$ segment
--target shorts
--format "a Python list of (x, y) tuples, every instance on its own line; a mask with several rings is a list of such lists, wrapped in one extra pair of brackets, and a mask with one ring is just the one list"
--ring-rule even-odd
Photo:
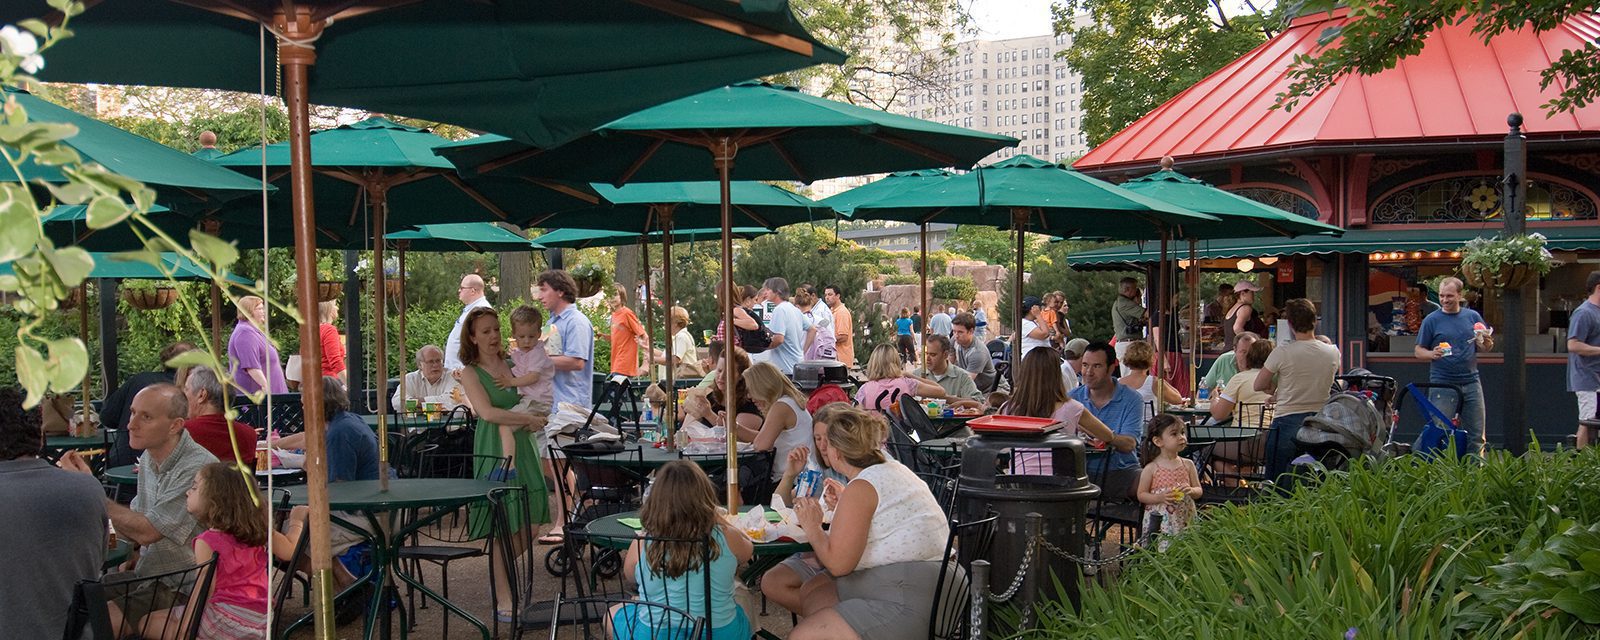
[(792, 555), (781, 562), (779, 566), (788, 568), (799, 576), (802, 585), (815, 577), (824, 573), (823, 565), (816, 558), (814, 553), (806, 552)]
[(139, 579), (132, 571), (109, 576), (104, 580), (107, 600), (118, 602), (123, 611), (123, 620), (138, 622), (151, 613), (187, 603), (190, 595), (173, 587), (165, 581), (141, 581), (136, 586), (127, 582)]
[[(340, 555), (355, 545), (368, 541), (368, 536), (354, 531), (336, 522), (330, 522), (330, 545), (334, 556)], [(364, 514), (352, 512), (332, 512), (331, 515), (340, 520), (358, 526), (369, 534), (371, 534), (369, 520)]]
[(1600, 392), (1592, 391), (1574, 392), (1577, 399), (1578, 415), (1578, 420), (1592, 420), (1600, 418), (1600, 413), (1597, 413), (1597, 404), (1600, 404)]
[(835, 579), (840, 602), (833, 608), (860, 637), (875, 640), (922, 640), (927, 637), (928, 619), (934, 615), (932, 599), (943, 563), (938, 560), (889, 564), (856, 571)]
[(223, 603), (209, 603), (201, 618), (197, 637), (209, 640), (253, 640), (265, 637), (267, 629), (267, 614), (231, 604)]

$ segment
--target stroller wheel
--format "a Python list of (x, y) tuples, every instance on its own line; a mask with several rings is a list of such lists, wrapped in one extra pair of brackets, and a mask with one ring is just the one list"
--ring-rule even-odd
[(545, 566), (547, 570), (552, 576), (559, 577), (566, 577), (571, 571), (570, 558), (564, 547), (559, 546), (550, 550), (545, 557)]
[(622, 556), (617, 550), (607, 549), (597, 553), (593, 560), (594, 564), (594, 571), (599, 575), (607, 579), (612, 578), (619, 574), (622, 568)]

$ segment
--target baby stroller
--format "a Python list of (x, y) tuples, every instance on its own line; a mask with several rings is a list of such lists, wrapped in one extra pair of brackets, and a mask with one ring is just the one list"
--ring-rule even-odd
[(1393, 454), (1392, 443), (1395, 411), (1392, 404), (1395, 397), (1396, 381), (1392, 378), (1373, 375), (1369, 372), (1357, 369), (1336, 378), (1335, 391), (1317, 414), (1307, 418), (1294, 436), (1298, 450), (1325, 469), (1340, 470), (1348, 468), (1350, 459), (1362, 456), (1378, 460), (1385, 459)]
[[(1402, 444), (1419, 456), (1432, 457), (1446, 453), (1453, 440), (1457, 457), (1463, 457), (1476, 451), (1474, 444), (1469, 442), (1469, 434), (1459, 427), (1461, 411), (1464, 404), (1464, 393), (1458, 385), (1445, 383), (1412, 383), (1407, 385), (1405, 392), (1397, 397), (1394, 419), (1395, 428), (1391, 432), (1391, 439), (1398, 430), (1400, 408), (1408, 394), (1418, 402), (1424, 421), (1419, 431), (1418, 441), (1414, 446)], [(1431, 389), (1444, 389), (1454, 398), (1454, 409), (1447, 414), (1429, 398)]]

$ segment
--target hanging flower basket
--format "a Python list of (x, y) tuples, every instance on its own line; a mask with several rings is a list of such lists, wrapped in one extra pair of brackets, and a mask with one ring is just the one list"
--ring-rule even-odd
[(134, 308), (146, 311), (160, 309), (170, 306), (176, 299), (176, 289), (169, 287), (159, 286), (151, 289), (125, 289), (122, 293), (122, 297)]
[(387, 296), (392, 299), (398, 299), (403, 292), (403, 282), (396, 279), (386, 279), (384, 282), (385, 291)]
[(1470, 286), (1481, 289), (1520, 289), (1533, 281), (1536, 276), (1536, 272), (1526, 264), (1509, 264), (1501, 266), (1500, 269), (1491, 271), (1472, 263), (1464, 263), (1461, 269), (1463, 278)]
[(318, 281), (318, 301), (322, 302), (338, 300), (343, 294), (343, 283), (339, 281)]
[(578, 292), (577, 298), (586, 298), (599, 293), (604, 285), (603, 279), (590, 277), (582, 277), (574, 279)]

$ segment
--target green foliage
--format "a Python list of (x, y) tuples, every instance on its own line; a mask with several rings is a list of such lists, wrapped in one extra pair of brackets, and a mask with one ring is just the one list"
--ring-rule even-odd
[(217, 135), (216, 149), (224, 153), (262, 144), (262, 115), (266, 116), (266, 140), (269, 145), (288, 138), (288, 121), (286, 112), (275, 102), (264, 108), (258, 104), (243, 104), (235, 110), (203, 112), (190, 118), (172, 119), (138, 116), (124, 116), (108, 118), (106, 122), (174, 148), (191, 153), (200, 149), (199, 137), (202, 132), (211, 131)]
[(1508, 236), (1477, 237), (1468, 241), (1461, 249), (1461, 262), (1462, 266), (1472, 265), (1484, 272), (1493, 273), (1511, 265), (1525, 265), (1542, 276), (1555, 267), (1555, 259), (1546, 247), (1547, 241), (1541, 233), (1528, 234)]
[(971, 300), (976, 296), (977, 288), (971, 279), (952, 276), (940, 276), (933, 281), (930, 289), (932, 298), (948, 300)]
[(1564, 638), (1595, 637), (1600, 627), (1582, 620), (1592, 619), (1597, 583), (1595, 546), (1600, 512), (1600, 455), (1563, 450), (1520, 457), (1493, 451), (1483, 463), (1442, 459), (1428, 463), (1414, 457), (1327, 475), (1322, 483), (1242, 506), (1210, 508), (1163, 553), (1142, 553), (1129, 562), (1113, 587), (1085, 589), (1081, 614), (1053, 602), (1040, 615), (1043, 627), (1026, 638), (1165, 638), (1169, 637), (1340, 638), (1353, 628), (1357, 637), (1414, 638)]
[(606, 373), (610, 371), (611, 343), (605, 338), (609, 336), (611, 324), (609, 311), (604, 304), (589, 306), (579, 304), (578, 308), (590, 321), (594, 328), (595, 333), (593, 363), (594, 371), (598, 373)]
[(889, 285), (913, 285), (918, 284), (921, 280), (920, 276), (913, 274), (905, 274), (895, 273), (884, 276), (884, 284)]
[[(1012, 232), (979, 225), (960, 225), (951, 231), (945, 242), (945, 247), (953, 253), (994, 265), (1004, 266), (1011, 270), (1016, 263), (1016, 248), (1015, 237)], [(1049, 264), (1044, 248), (1048, 240), (1047, 236), (1029, 233), (1024, 239), (1024, 249), (1027, 256), (1027, 269), (1036, 270)]]
[[(894, 3), (875, 0), (793, 0), (790, 4), (801, 23), (822, 42), (845, 52), (850, 58), (842, 65), (819, 65), (777, 76), (776, 82), (797, 86), (821, 86), (823, 96), (888, 110), (902, 93), (874, 90), (874, 85), (890, 82), (926, 85), (942, 82), (940, 65), (925, 63), (928, 56), (937, 59), (953, 54), (956, 37), (971, 22), (966, 3), (959, 0), (900, 0)], [(920, 50), (927, 48), (930, 33), (935, 35), (938, 49), (930, 55)], [(885, 35), (901, 47), (880, 46)]]
[[(1261, 43), (1277, 30), (1282, 18), (1252, 13), (1231, 16), (1222, 11), (1223, 4), (1202, 0), (1067, 0), (1053, 6), (1055, 33), (1069, 35), (1073, 45), (1062, 54), (1068, 64), (1084, 76), (1083, 129), (1091, 146), (1097, 145), (1172, 97)], [(1076, 27), (1073, 16), (1087, 13), (1092, 21)]]
[[(1348, 74), (1371, 75), (1394, 67), (1399, 60), (1421, 52), (1426, 36), (1447, 25), (1470, 23), (1472, 33), (1487, 43), (1497, 35), (1526, 28), (1536, 31), (1552, 30), (1570, 18), (1592, 12), (1593, 4), (1539, 0), (1517, 3), (1417, 0), (1384, 1), (1362, 0), (1305, 0), (1295, 5), (1306, 13), (1349, 6), (1352, 19), (1342, 27), (1333, 27), (1320, 34), (1319, 45), (1339, 41), (1340, 46), (1297, 55), (1289, 73), (1294, 82), (1278, 98), (1287, 109)], [(1596, 57), (1596, 48), (1591, 44), (1579, 50), (1565, 50), (1541, 72), (1541, 90), (1559, 89), (1559, 96), (1541, 106), (1550, 114), (1583, 108), (1600, 97), (1600, 64)]]
[(751, 240), (742, 252), (738, 252), (734, 269), (736, 282), (747, 283), (759, 288), (762, 281), (770, 277), (780, 276), (786, 278), (791, 289), (808, 282), (820, 289), (828, 285), (838, 286), (845, 296), (846, 305), (859, 317), (859, 292), (864, 290), (868, 280), (882, 264), (880, 255), (851, 249), (849, 244), (840, 245), (831, 228), (803, 224), (784, 227), (776, 233)]

